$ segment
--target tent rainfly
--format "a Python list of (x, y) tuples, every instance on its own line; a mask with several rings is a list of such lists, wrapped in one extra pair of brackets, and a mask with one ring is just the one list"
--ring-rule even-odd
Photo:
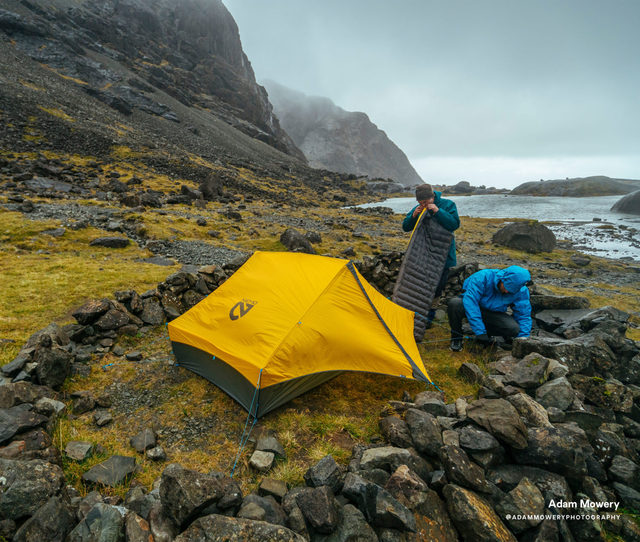
[(429, 381), (413, 335), (414, 313), (390, 301), (368, 284), (349, 260), (297, 253), (255, 252), (238, 271), (207, 297), (168, 325), (169, 335), (177, 362), (214, 383), (241, 404), (249, 413), (257, 418), (344, 371), (363, 371)]

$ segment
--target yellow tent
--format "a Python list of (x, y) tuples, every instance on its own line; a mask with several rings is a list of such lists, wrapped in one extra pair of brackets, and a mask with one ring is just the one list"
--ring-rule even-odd
[(224, 390), (252, 414), (258, 417), (344, 371), (364, 371), (429, 381), (413, 335), (414, 313), (390, 301), (368, 284), (349, 260), (295, 253), (256, 252), (237, 272), (200, 303), (167, 325), (178, 364), (200, 374)]

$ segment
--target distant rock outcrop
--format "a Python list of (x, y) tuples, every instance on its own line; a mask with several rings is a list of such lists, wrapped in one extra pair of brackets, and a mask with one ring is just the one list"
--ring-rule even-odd
[(583, 197), (596, 196), (621, 195), (629, 193), (640, 189), (640, 180), (620, 179), (611, 178), (606, 176), (589, 176), (591, 177), (552, 180), (523, 183), (512, 190), (510, 194), (519, 195)]
[(639, 190), (625, 196), (619, 200), (612, 206), (611, 211), (615, 211), (625, 213), (640, 215), (640, 190)]
[(423, 183), (403, 152), (369, 118), (365, 113), (344, 111), (327, 98), (308, 96), (271, 81), (264, 81), (271, 101), (282, 126), (304, 154), (311, 166), (338, 172), (365, 175), (371, 178), (392, 179), (405, 187)]

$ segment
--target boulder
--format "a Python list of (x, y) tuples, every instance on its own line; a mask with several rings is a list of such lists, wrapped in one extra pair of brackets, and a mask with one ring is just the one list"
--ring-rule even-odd
[(414, 445), (413, 443), (409, 429), (406, 422), (396, 416), (388, 416), (379, 420), (379, 425), (381, 433), (383, 436), (391, 445), (402, 448), (408, 448)]
[(89, 442), (83, 441), (70, 441), (65, 448), (65, 452), (67, 456), (76, 461), (81, 462), (90, 457), (93, 451), (93, 444)]
[(458, 531), (466, 542), (516, 542), (516, 538), (505, 526), (487, 501), (470, 490), (449, 483), (443, 490), (450, 516)]
[(495, 450), (500, 447), (499, 442), (491, 434), (472, 425), (468, 425), (459, 430), (459, 445), (467, 452), (486, 452)]
[(18, 530), (13, 539), (14, 542), (30, 542), (34, 541), (43, 542), (58, 542), (64, 540), (74, 527), (76, 522), (74, 515), (68, 505), (58, 496), (52, 497), (29, 518)]
[(575, 398), (575, 393), (571, 385), (567, 379), (563, 377), (549, 381), (536, 390), (536, 401), (544, 407), (548, 408), (552, 407), (563, 411), (569, 408)]
[(526, 389), (531, 389), (536, 388), (543, 384), (547, 380), (549, 371), (549, 360), (537, 353), (531, 353), (511, 367), (509, 371), (505, 374), (504, 383), (507, 385), (511, 385)]
[(93, 467), (82, 476), (83, 481), (114, 487), (122, 483), (135, 472), (136, 466), (136, 462), (135, 458), (123, 456), (115, 455), (105, 461)]
[(550, 472), (546, 470), (534, 467), (508, 464), (504, 464), (495, 467), (487, 473), (487, 479), (498, 486), (502, 490), (506, 492), (513, 491), (524, 477), (533, 482), (545, 497), (547, 505), (550, 499), (556, 500), (571, 501), (573, 498), (573, 494), (567, 481), (562, 475)]
[(528, 395), (524, 393), (516, 393), (509, 396), (506, 399), (515, 407), (527, 426), (541, 427), (550, 426), (551, 424), (549, 420), (548, 414), (544, 407), (533, 399)]
[(276, 501), (281, 502), (284, 497), (287, 493), (288, 488), (286, 482), (279, 480), (271, 478), (266, 478), (261, 481), (258, 490), (259, 496), (270, 496), (275, 497)]
[(502, 399), (480, 399), (470, 404), (467, 408), (467, 416), (479, 425), (488, 431), (501, 441), (515, 449), (521, 449), (527, 447), (527, 432), (526, 428), (521, 420), (517, 411), (510, 403)]
[(4, 480), (0, 494), (0, 519), (19, 520), (33, 515), (39, 509), (47, 503), (51, 497), (60, 495), (65, 482), (62, 470), (56, 465), (40, 460), (27, 461), (4, 459), (0, 459), (0, 479)]
[(327, 534), (333, 532), (337, 527), (339, 520), (339, 514), (334, 495), (331, 489), (327, 486), (322, 486), (300, 493), (297, 497), (296, 501), (306, 520), (311, 527), (318, 532)]
[(71, 366), (73, 359), (73, 355), (66, 350), (54, 344), (47, 346), (40, 344), (35, 350), (33, 354), (32, 361), (37, 364), (36, 373), (39, 384), (53, 388), (57, 388), (62, 385), (71, 372)]
[(46, 424), (49, 419), (26, 408), (23, 408), (29, 404), (24, 403), (8, 409), (0, 409), (0, 445), (6, 443), (12, 439), (16, 434), (20, 434)]
[(555, 236), (549, 228), (535, 221), (528, 222), (518, 222), (507, 225), (494, 234), (492, 238), (493, 243), (515, 249), (525, 251), (529, 253), (550, 252), (555, 248), (556, 242)]
[(308, 239), (300, 232), (292, 228), (288, 228), (280, 235), (280, 241), (289, 251), (302, 252), (309, 254), (316, 254), (315, 250)]
[(102, 542), (121, 542), (124, 534), (124, 519), (123, 515), (116, 507), (103, 503), (97, 503), (89, 512), (83, 520), (75, 527), (66, 540), (66, 542), (90, 542), (94, 540)]
[(537, 313), (540, 311), (548, 309), (555, 310), (562, 310), (585, 309), (589, 307), (590, 303), (587, 298), (578, 296), (562, 296), (546, 294), (531, 294), (530, 298), (530, 302), (532, 306), (532, 312)]
[(315, 487), (328, 486), (336, 494), (340, 492), (342, 485), (342, 470), (331, 455), (327, 455), (305, 473), (304, 478), (308, 487)]
[(339, 521), (332, 534), (327, 536), (314, 536), (314, 540), (318, 542), (378, 542), (379, 539), (375, 532), (367, 522), (363, 513), (354, 506), (350, 504), (346, 504), (341, 510)]
[(142, 431), (130, 439), (130, 445), (139, 453), (143, 453), (147, 450), (156, 446), (156, 435), (153, 429), (147, 428)]
[(585, 400), (595, 405), (620, 412), (630, 412), (632, 408), (634, 399), (632, 391), (619, 381), (612, 379), (606, 380), (599, 377), (590, 377), (583, 375), (574, 375), (569, 377), (569, 381), (574, 388), (584, 394)]
[(432, 467), (421, 457), (407, 449), (392, 447), (381, 447), (377, 448), (371, 448), (364, 451), (361, 459), (360, 466), (362, 470), (381, 469), (390, 473), (394, 472), (399, 465), (406, 465), (418, 474), (421, 478), (426, 479)]
[(275, 461), (275, 454), (271, 452), (257, 450), (253, 452), (248, 464), (254, 469), (260, 472), (268, 472), (272, 468)]
[(619, 200), (611, 207), (611, 211), (636, 215), (640, 215), (640, 189), (624, 196)]
[[(539, 524), (543, 519), (530, 516), (539, 516), (544, 513), (545, 505), (545, 501), (543, 496), (539, 489), (530, 481), (525, 477), (520, 482), (517, 487), (512, 490), (500, 501), (496, 507), (496, 511), (507, 523), (513, 532), (519, 534)], [(529, 516), (527, 519), (514, 519), (518, 516)]]
[(468, 455), (461, 448), (454, 446), (443, 446), (440, 451), (440, 456), (443, 467), (449, 481), (474, 490), (487, 493), (490, 489), (485, 478), (484, 470), (469, 459)]
[(125, 516), (125, 537), (127, 542), (149, 542), (153, 540), (153, 536), (151, 532), (151, 528), (148, 522), (134, 512), (128, 511)]
[(238, 485), (232, 479), (197, 472), (192, 470), (184, 469), (180, 464), (171, 464), (163, 470), (159, 489), (161, 502), (167, 516), (179, 527), (192, 520), (208, 507), (214, 505), (224, 509), (236, 506), (241, 499), (241, 492)]
[(110, 248), (126, 248), (130, 243), (129, 238), (117, 237), (102, 237), (94, 239), (90, 242), (90, 246), (96, 246)]
[(442, 434), (441, 429), (435, 417), (422, 410), (411, 408), (405, 412), (405, 420), (410, 432), (412, 441), (419, 452), (433, 457), (437, 456), (439, 449), (442, 445)]
[(584, 450), (576, 444), (575, 435), (565, 428), (551, 427), (533, 427), (528, 429), (527, 446), (523, 449), (513, 449), (513, 456), (517, 464), (523, 465), (538, 466), (563, 475), (572, 480), (580, 480), (587, 472)]
[(191, 524), (185, 531), (175, 538), (174, 542), (217, 542), (221, 540), (231, 540), (275, 542), (306, 542), (303, 537), (291, 530), (282, 526), (260, 521), (229, 517), (213, 514), (198, 519)]
[(243, 499), (242, 504), (238, 512), (237, 517), (248, 519), (263, 520), (273, 524), (277, 524), (286, 526), (286, 516), (280, 504), (271, 496), (262, 497), (254, 494), (250, 494)]

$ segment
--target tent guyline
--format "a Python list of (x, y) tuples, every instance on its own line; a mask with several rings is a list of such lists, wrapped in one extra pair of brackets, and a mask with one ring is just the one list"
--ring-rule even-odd
[[(253, 415), (253, 421), (247, 433), (247, 427), (252, 416), (254, 402), (259, 399), (260, 381), (262, 374), (262, 370), (261, 368), (255, 391), (242, 434), (238, 451), (234, 461), (230, 477), (233, 478), (238, 461), (247, 443), (251, 433), (258, 419), (257, 416)], [(256, 402), (256, 411), (258, 406)]]
[[(415, 316), (413, 312), (388, 300), (365, 280), (349, 260), (297, 253), (261, 252), (257, 251), (231, 277), (194, 307), (167, 325), (177, 363), (208, 379), (226, 392), (257, 418), (345, 371), (371, 372), (431, 382), (413, 335)], [(252, 403), (260, 377), (259, 403)]]

